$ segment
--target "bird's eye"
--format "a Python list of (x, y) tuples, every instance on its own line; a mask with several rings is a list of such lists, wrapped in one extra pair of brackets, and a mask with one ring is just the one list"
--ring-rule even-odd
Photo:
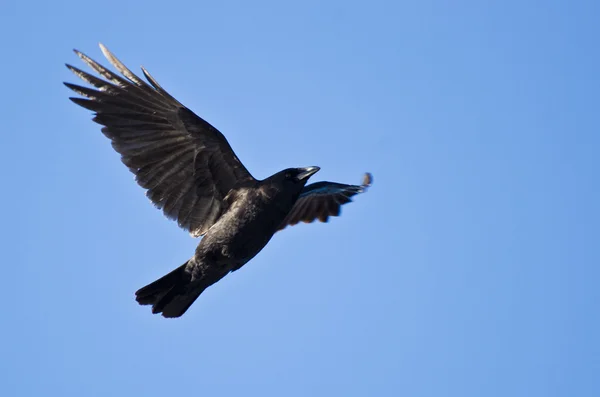
[(291, 179), (292, 175), (290, 172), (288, 172), (285, 174), (285, 178), (287, 179)]

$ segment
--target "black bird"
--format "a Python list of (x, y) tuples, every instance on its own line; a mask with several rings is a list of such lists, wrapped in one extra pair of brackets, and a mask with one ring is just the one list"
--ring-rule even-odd
[(177, 221), (178, 225), (195, 237), (203, 236), (192, 258), (173, 271), (136, 292), (136, 300), (142, 305), (152, 305), (152, 313), (161, 313), (165, 317), (181, 317), (203, 291), (229, 273), (240, 268), (259, 253), (277, 231), (300, 222), (327, 221), (329, 216), (339, 216), (341, 205), (351, 201), (351, 197), (366, 190), (372, 180), (370, 174), (366, 174), (362, 185), (349, 185), (330, 182), (320, 182), (305, 186), (309, 178), (318, 171), (320, 167), (288, 168), (262, 180), (254, 179), (237, 157), (225, 138), (218, 130), (184, 106), (162, 88), (142, 66), (142, 71), (150, 85), (131, 72), (106, 48), (100, 44), (103, 54), (123, 77), (110, 71), (79, 51), (74, 51), (81, 59), (104, 79), (98, 78), (70, 65), (65, 65), (79, 77), (97, 89), (66, 83), (67, 87), (85, 98), (69, 98), (75, 103), (96, 113), (93, 120), (103, 126), (101, 130), (112, 142), (112, 146), (121, 156), (121, 160), (135, 176), (137, 183), (144, 188), (149, 199), (169, 218)]

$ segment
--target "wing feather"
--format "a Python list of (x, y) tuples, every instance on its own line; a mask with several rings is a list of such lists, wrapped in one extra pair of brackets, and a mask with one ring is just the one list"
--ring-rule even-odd
[(223, 200), (227, 193), (238, 184), (256, 181), (237, 157), (224, 136), (214, 127), (188, 109), (163, 89), (144, 67), (142, 71), (149, 84), (132, 72), (104, 46), (100, 44), (101, 51), (121, 76), (113, 72), (79, 51), (74, 51), (100, 78), (67, 64), (67, 68), (93, 88), (68, 83), (64, 84), (81, 97), (69, 98), (76, 104), (95, 113), (92, 120), (102, 125), (102, 133), (111, 140), (112, 146), (121, 156), (122, 162), (135, 174), (137, 183), (146, 190), (147, 197), (170, 219), (176, 220), (179, 226), (187, 230), (194, 236), (202, 235), (216, 222), (226, 205)]
[(372, 175), (366, 172), (361, 185), (350, 185), (331, 182), (319, 182), (305, 186), (301, 194), (292, 209), (277, 230), (281, 230), (288, 226), (296, 225), (300, 222), (310, 223), (318, 219), (320, 222), (327, 222), (330, 216), (339, 216), (341, 212), (341, 206), (352, 201), (351, 197), (357, 194), (365, 192), (372, 183)]

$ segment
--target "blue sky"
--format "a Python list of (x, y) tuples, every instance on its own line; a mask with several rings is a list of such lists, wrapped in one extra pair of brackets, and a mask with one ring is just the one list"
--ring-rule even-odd
[[(578, 396), (600, 396), (599, 288), (600, 162), (598, 18), (600, 3), (592, 1), (319, 2), (233, 1), (30, 2), (9, 0), (0, 3), (0, 42), (3, 58), (1, 159), (3, 225), (2, 326), (0, 330), (0, 395), (13, 396), (199, 395), (204, 396)], [(207, 290), (181, 320), (168, 321), (135, 304), (134, 291), (189, 259), (197, 242), (153, 208), (87, 112), (71, 103), (62, 81), (76, 82), (63, 63), (83, 66), (70, 49), (77, 48), (102, 61), (97, 42), (102, 42), (135, 71), (142, 63), (172, 95), (220, 129), (254, 176), (263, 178), (287, 166), (321, 165), (316, 178), (357, 184), (365, 170), (374, 173), (373, 188), (343, 209), (343, 216), (327, 224), (300, 225), (278, 234), (251, 263)]]

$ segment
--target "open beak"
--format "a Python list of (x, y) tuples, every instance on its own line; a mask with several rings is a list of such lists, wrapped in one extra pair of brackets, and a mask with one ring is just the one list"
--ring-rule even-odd
[(300, 168), (301, 172), (295, 177), (300, 181), (302, 181), (306, 180), (320, 170), (320, 167), (316, 166), (311, 166), (313, 167)]

